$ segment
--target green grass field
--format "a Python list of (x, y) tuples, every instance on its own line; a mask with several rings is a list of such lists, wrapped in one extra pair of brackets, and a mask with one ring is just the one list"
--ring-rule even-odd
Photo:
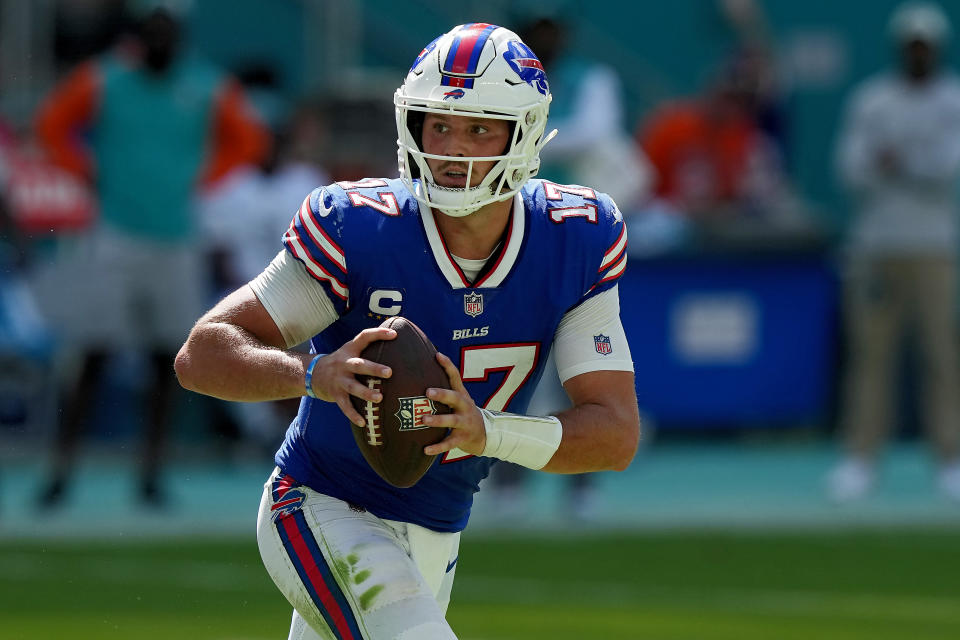
[[(462, 640), (615, 640), (640, 639), (675, 640), (960, 639), (960, 530), (906, 530), (811, 533), (644, 533), (553, 537), (465, 536), (449, 619)], [(290, 609), (265, 575), (252, 536), (249, 540), (144, 542), (118, 540), (100, 543), (58, 541), (0, 542), (0, 640), (91, 639), (262, 640), (286, 638)]]

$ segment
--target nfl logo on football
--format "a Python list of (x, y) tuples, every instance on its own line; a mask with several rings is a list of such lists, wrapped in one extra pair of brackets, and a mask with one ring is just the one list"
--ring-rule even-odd
[(423, 417), (427, 415), (433, 415), (435, 412), (435, 406), (431, 400), (422, 396), (417, 397), (409, 397), (399, 398), (400, 409), (395, 414), (400, 424), (399, 431), (408, 431), (428, 428), (423, 422)]
[(482, 294), (472, 292), (464, 295), (464, 310), (466, 314), (472, 317), (478, 317), (483, 311), (483, 298)]
[(602, 334), (594, 335), (595, 347), (597, 352), (602, 355), (607, 355), (612, 353), (612, 347), (610, 337)]

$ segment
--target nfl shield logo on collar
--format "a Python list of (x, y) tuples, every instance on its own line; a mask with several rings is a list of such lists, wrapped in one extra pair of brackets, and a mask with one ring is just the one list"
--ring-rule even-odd
[(604, 355), (612, 354), (612, 347), (610, 337), (600, 334), (594, 336), (595, 346), (597, 353)]
[(472, 317), (478, 317), (483, 311), (483, 298), (482, 294), (472, 292), (464, 295), (464, 310), (466, 314)]

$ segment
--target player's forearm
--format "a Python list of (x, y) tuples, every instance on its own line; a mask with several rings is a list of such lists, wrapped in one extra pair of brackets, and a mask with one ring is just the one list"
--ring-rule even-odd
[(219, 322), (200, 322), (193, 330), (177, 356), (174, 367), (182, 387), (192, 391), (230, 401), (261, 401), (298, 397), (304, 394), (304, 372), (311, 355), (265, 346), (250, 333), (235, 325)]
[(557, 414), (562, 424), (562, 436), (559, 448), (542, 470), (554, 473), (578, 473), (613, 470), (624, 471), (632, 461), (638, 447), (640, 430), (638, 413), (635, 405), (622, 407), (594, 404), (582, 404)]

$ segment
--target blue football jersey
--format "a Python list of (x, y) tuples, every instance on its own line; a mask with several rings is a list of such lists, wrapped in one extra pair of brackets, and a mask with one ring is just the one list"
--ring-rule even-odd
[[(612, 199), (589, 188), (532, 180), (515, 197), (511, 218), (500, 248), (474, 282), (470, 283), (447, 251), (431, 211), (420, 205), (398, 179), (368, 179), (351, 183), (342, 182), (315, 190), (307, 197), (284, 236), (284, 245), (325, 288), (340, 318), (310, 341), (315, 352), (332, 353), (365, 328), (376, 327), (388, 316), (401, 315), (416, 323), (440, 351), (458, 364), (466, 388), (478, 406), (523, 414), (541, 372), (562, 315), (584, 300), (615, 285), (626, 264), (626, 227)], [(415, 523), (437, 531), (459, 531), (466, 526), (475, 492), (495, 460), (453, 451), (439, 457), (417, 484), (404, 490), (387, 484), (368, 466), (350, 432), (354, 427), (335, 404), (305, 397), (276, 457), (277, 465), (298, 481), (318, 491), (365, 508), (379, 517)]]

